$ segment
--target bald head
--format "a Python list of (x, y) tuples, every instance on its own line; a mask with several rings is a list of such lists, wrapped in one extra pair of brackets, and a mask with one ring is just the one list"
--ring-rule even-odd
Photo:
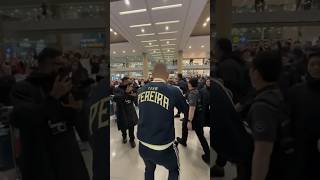
[(153, 78), (160, 78), (166, 80), (168, 79), (169, 75), (166, 65), (161, 63), (158, 63), (154, 65), (153, 72), (152, 71)]

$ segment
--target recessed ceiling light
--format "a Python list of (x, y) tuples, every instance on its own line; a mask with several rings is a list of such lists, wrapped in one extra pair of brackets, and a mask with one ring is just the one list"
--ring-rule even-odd
[(152, 44), (150, 41), (149, 45), (151, 46)]
[(128, 5), (130, 5), (130, 1), (129, 0), (125, 0), (125, 4)]
[(169, 40), (168, 42), (167, 40), (167, 44), (170, 44)]
[(143, 33), (146, 31), (142, 28), (141, 31)]
[(135, 36), (150, 36), (155, 35), (155, 33), (151, 33), (149, 34), (139, 34)]
[(110, 27), (110, 31), (113, 32), (113, 29), (111, 28)]
[(157, 7), (153, 7), (152, 10), (156, 10), (169, 9), (173, 8), (182, 7), (182, 4), (172, 4), (174, 5), (161, 6)]
[(131, 51), (134, 53), (137, 51), (133, 50)]
[(138, 10), (124, 11), (118, 13), (121, 15), (133, 14), (138, 13), (145, 12), (148, 10), (146, 9), (136, 9)]
[(141, 24), (135, 25), (131, 25), (130, 28), (140, 27), (151, 26), (151, 24), (149, 23), (147, 24)]
[(169, 26), (166, 26), (165, 29), (167, 32), (169, 30)]
[(203, 27), (206, 27), (207, 25), (206, 21), (204, 24), (203, 22)]
[(126, 53), (126, 51), (122, 51), (122, 53)]
[(113, 54), (116, 54), (116, 51), (113, 51)]
[(190, 45), (189, 48), (190, 49), (193, 47)]
[(173, 39), (162, 39), (159, 41), (172, 41), (177, 40), (175, 38)]
[(206, 46), (202, 45), (201, 44), (201, 48), (204, 48)]
[(118, 35), (118, 33), (116, 32), (114, 32), (114, 35)]
[(168, 49), (167, 52), (170, 52), (170, 49)]
[(155, 49), (153, 52), (154, 53), (156, 53)]
[(167, 21), (154, 23), (157, 25), (170, 24), (177, 23), (181, 22), (179, 20), (175, 20), (173, 21)]
[(210, 21), (210, 17), (209, 16), (206, 20), (206, 22), (209, 22)]
[(172, 31), (168, 32), (162, 32), (158, 33), (158, 35), (167, 34), (173, 34), (179, 32), (177, 31)]
[(141, 41), (142, 43), (155, 42), (158, 40), (149, 40), (147, 41)]

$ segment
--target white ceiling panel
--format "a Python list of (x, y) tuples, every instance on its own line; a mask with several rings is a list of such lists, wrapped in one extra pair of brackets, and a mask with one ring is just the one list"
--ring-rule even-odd
[[(135, 49), (140, 53), (144, 52), (149, 53), (154, 51), (151, 49), (158, 49), (159, 55), (164, 58), (165, 54), (168, 53), (166, 48), (175, 48), (169, 50), (172, 51), (177, 52), (184, 49), (196, 24), (200, 16), (202, 11), (209, 0), (129, 0), (131, 5), (126, 5), (124, 1), (111, 2), (110, 7), (110, 20), (111, 28), (116, 30), (126, 39), (127, 39), (131, 47)], [(135, 14), (120, 15), (119, 12), (134, 10), (138, 10), (139, 9), (146, 9), (146, 12), (134, 13)], [(130, 28), (131, 25), (150, 24), (152, 26), (138, 27)], [(181, 7), (169, 8), (170, 9), (162, 8), (172, 5), (176, 5), (182, 4)], [(169, 40), (169, 46), (167, 41), (159, 41), (163, 39), (176, 39), (174, 40)], [(154, 35), (146, 36), (141, 36), (141, 34), (150, 34), (154, 32)], [(161, 7), (160, 10), (151, 10), (155, 7)], [(174, 21), (176, 20), (180, 21), (177, 23), (169, 23), (170, 21)], [(160, 25), (155, 24), (159, 22), (167, 22)], [(143, 41), (149, 41), (153, 44), (149, 45), (149, 42), (140, 42)], [(140, 31), (143, 27), (144, 32)], [(177, 32), (173, 33), (168, 34), (168, 32)], [(169, 28), (165, 29), (167, 25)]]

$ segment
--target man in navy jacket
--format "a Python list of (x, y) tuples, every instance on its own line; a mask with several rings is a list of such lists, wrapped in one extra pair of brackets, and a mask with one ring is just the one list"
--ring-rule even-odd
[(138, 134), (138, 138), (140, 142), (139, 147), (139, 153), (145, 163), (145, 180), (154, 180), (154, 173), (157, 164), (163, 166), (169, 170), (169, 180), (179, 180), (179, 161), (178, 150), (174, 143), (175, 138), (174, 117), (174, 107), (185, 114), (188, 114), (188, 105), (183, 95), (179, 89), (166, 83), (169, 74), (165, 65), (163, 64), (155, 64), (153, 72), (153, 76), (154, 80), (140, 89), (138, 94), (139, 111)]

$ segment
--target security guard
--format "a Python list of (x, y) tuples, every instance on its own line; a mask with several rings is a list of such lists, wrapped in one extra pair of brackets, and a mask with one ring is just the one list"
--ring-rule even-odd
[(154, 172), (156, 168), (156, 165), (160, 165), (169, 170), (169, 180), (179, 180), (179, 161), (178, 150), (174, 143), (175, 138), (174, 117), (174, 106), (184, 114), (188, 114), (188, 105), (180, 90), (174, 86), (166, 84), (169, 74), (165, 65), (163, 64), (155, 64), (153, 71), (153, 76), (154, 80), (143, 87), (139, 89), (138, 97), (139, 109), (139, 118), (137, 135), (140, 142), (139, 145), (139, 151), (140, 155), (144, 161), (146, 167), (145, 170), (145, 180), (154, 180)]

